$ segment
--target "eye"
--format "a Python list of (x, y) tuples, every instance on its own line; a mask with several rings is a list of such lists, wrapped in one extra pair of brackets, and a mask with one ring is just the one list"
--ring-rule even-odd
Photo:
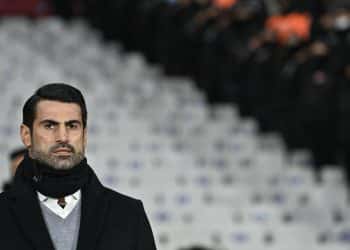
[(55, 124), (51, 123), (45, 123), (44, 126), (45, 129), (50, 129), (50, 130), (55, 128)]
[(67, 124), (67, 127), (70, 129), (78, 129), (79, 128), (79, 124), (77, 123), (71, 123)]

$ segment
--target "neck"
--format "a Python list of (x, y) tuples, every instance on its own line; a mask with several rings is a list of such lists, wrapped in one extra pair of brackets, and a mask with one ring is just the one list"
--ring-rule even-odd
[(87, 159), (82, 160), (81, 162), (70, 169), (66, 170), (58, 170), (53, 168), (53, 167), (34, 159), (33, 159), (28, 155), (26, 155), (23, 161), (23, 165), (19, 174), (28, 180), (32, 185), (35, 190), (47, 196), (55, 198), (63, 197), (74, 193), (78, 190), (84, 187), (87, 183), (91, 172), (86, 160)]

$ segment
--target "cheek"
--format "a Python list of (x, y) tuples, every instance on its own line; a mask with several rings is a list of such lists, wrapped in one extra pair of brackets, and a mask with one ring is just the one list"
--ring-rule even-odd
[(80, 148), (84, 146), (84, 136), (83, 136), (80, 134), (72, 136), (71, 140), (71, 144), (75, 146), (75, 147), (79, 147)]
[(51, 138), (53, 137), (45, 134), (37, 134), (33, 136), (32, 144), (33, 142), (34, 147), (37, 146), (42, 147), (49, 146), (53, 145), (55, 141)]

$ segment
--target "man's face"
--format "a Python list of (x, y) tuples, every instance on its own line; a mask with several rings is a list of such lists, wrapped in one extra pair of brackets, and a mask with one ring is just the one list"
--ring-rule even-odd
[(32, 131), (25, 125), (21, 124), (21, 133), (22, 141), (28, 149), (31, 157), (48, 165), (55, 169), (69, 169), (75, 166), (84, 158), (86, 142), (86, 130), (83, 126), (81, 110), (79, 105), (74, 103), (65, 103), (56, 101), (42, 100), (37, 103), (35, 118), (33, 122)]

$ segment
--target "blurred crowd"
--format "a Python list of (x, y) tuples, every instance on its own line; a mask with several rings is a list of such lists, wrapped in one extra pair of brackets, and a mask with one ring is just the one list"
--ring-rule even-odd
[(347, 166), (349, 179), (350, 177), (350, 105), (350, 67), (349, 63), (350, 51), (350, 0), (310, 0), (306, 1), (276, 0), (154, 0), (141, 1), (113, 0), (101, 2), (87, 0), (84, 15), (94, 26), (103, 31), (105, 38), (121, 41), (127, 50), (143, 52), (150, 62), (160, 64), (168, 75), (184, 75), (194, 79), (199, 88), (203, 90), (211, 103), (225, 102), (238, 104), (242, 116), (252, 116), (257, 119), (263, 132), (277, 131), (282, 134), (290, 150), (306, 148), (312, 151), (316, 168), (328, 164), (341, 164)]

